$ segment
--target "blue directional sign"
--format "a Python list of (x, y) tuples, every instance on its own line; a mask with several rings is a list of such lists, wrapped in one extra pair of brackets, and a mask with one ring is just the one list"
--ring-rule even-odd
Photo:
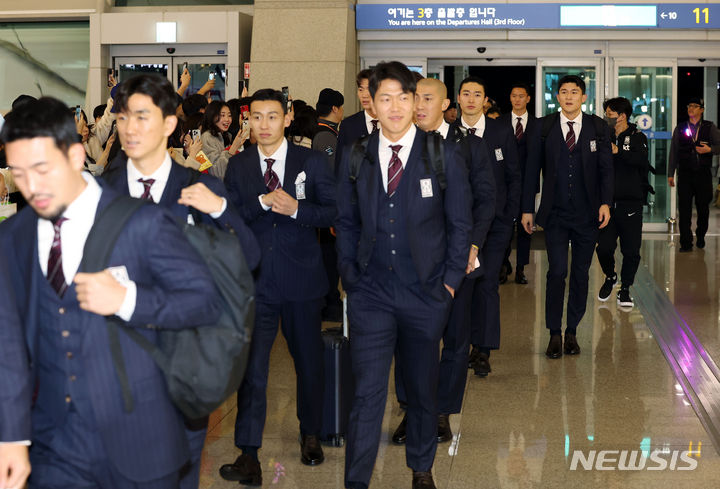
[(547, 3), (531, 4), (514, 3), (510, 4), (434, 3), (419, 4), (357, 4), (356, 9), (356, 29), (361, 30), (425, 30), (550, 29), (608, 28), (615, 29), (720, 29), (720, 4), (697, 3), (673, 4), (650, 4), (636, 5), (620, 4), (576, 5)]

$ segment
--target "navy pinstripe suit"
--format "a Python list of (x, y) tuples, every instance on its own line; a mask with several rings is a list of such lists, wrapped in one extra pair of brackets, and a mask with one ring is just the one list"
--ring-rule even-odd
[[(9, 256), (9, 271), (22, 325), (26, 350), (34, 368), (23, 375), (12, 374), (13, 382), (22, 387), (29, 379), (40, 387), (32, 412), (32, 434), (26, 424), (27, 395), (24, 387), (20, 389), (12, 419), (17, 419), (19, 430), (4, 436), (32, 439), (30, 487), (44, 488), (85, 487), (121, 488), (130, 487), (175, 488), (179, 470), (190, 458), (182, 417), (169, 398), (163, 375), (148, 354), (121, 332), (119, 337), (135, 405), (131, 413), (124, 412), (121, 390), (111, 358), (104, 317), (79, 310), (73, 284), (61, 300), (51, 289), (38, 264), (37, 215), (28, 207), (0, 226), (0, 253)], [(137, 283), (136, 307), (128, 325), (139, 329), (150, 341), (157, 341), (156, 332), (144, 328), (148, 323), (167, 328), (180, 328), (212, 323), (220, 312), (212, 279), (201, 258), (185, 239), (172, 217), (158, 206), (146, 205), (133, 216), (119, 238), (110, 259), (110, 266), (126, 266), (129, 278)], [(13, 342), (0, 341), (0, 359), (18, 358), (16, 334)], [(98, 213), (118, 194), (104, 186), (98, 206)], [(53, 364), (50, 357), (63, 359), (62, 363)], [(52, 366), (64, 365), (67, 371)]]
[(253, 146), (230, 159), (225, 179), (230, 199), (253, 231), (261, 248), (261, 260), (256, 280), (256, 318), (248, 367), (243, 383), (238, 393), (238, 413), (235, 430), (235, 442), (238, 447), (248, 446), (261, 447), (266, 411), (266, 392), (270, 350), (277, 334), (278, 320), (282, 318), (282, 330), (295, 363), (298, 380), (298, 416), (302, 434), (319, 435), (322, 420), (323, 366), (320, 311), (328, 285), (316, 229), (331, 226), (336, 212), (335, 205), (334, 180), (328, 168), (326, 156), (319, 152), (288, 144), (282, 188), (293, 198), (297, 198), (295, 181), (301, 172), (305, 172), (305, 198), (299, 200), (297, 219), (262, 209), (257, 196), (268, 193), (260, 166), (260, 155), (257, 146)]

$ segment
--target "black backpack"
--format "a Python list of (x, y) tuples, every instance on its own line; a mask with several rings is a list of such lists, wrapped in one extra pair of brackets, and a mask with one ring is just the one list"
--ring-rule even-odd
[[(111, 354), (122, 390), (125, 410), (129, 412), (133, 410), (133, 400), (118, 336), (120, 329), (149, 354), (164, 374), (171, 400), (187, 419), (198, 419), (210, 414), (240, 387), (247, 365), (254, 314), (254, 284), (239, 243), (233, 232), (224, 232), (202, 224), (195, 218), (196, 226), (185, 223), (181, 225), (184, 235), (203, 258), (209, 269), (222, 303), (221, 315), (216, 324), (187, 329), (159, 331), (160, 344), (156, 345), (114, 316), (107, 318)], [(128, 220), (145, 202), (125, 196), (119, 196), (96, 218), (85, 245), (80, 269), (86, 272), (97, 272), (106, 268), (117, 239)], [(153, 324), (147, 327), (157, 329)]]
[[(445, 167), (443, 151), (443, 137), (437, 132), (427, 132), (425, 148), (422, 156), (425, 166), (427, 172), (431, 167), (437, 179), (440, 190), (444, 192), (447, 187), (447, 181), (445, 173)], [(366, 159), (370, 164), (374, 164), (375, 160), (374, 156), (367, 151), (368, 141), (372, 134), (361, 137), (353, 144), (349, 164), (349, 179), (355, 186), (362, 164)], [(353, 202), (356, 202), (357, 196), (353, 195)]]

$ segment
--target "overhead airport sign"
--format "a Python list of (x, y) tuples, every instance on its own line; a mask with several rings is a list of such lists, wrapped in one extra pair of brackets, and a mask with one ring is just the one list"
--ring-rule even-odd
[(587, 4), (577, 5), (541, 3), (537, 4), (477, 4), (469, 3), (447, 4), (356, 4), (356, 29), (361, 30), (392, 30), (543, 29), (593, 29), (720, 29), (720, 3), (652, 4), (637, 5), (617, 4), (591, 5)]

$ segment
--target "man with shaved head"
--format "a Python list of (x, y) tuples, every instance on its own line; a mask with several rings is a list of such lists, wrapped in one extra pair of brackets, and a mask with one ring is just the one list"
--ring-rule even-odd
[[(452, 437), (448, 415), (460, 412), (466, 383), (470, 335), (470, 305), (477, 276), (485, 269), (481, 266), (475, 271), (478, 250), (482, 248), (495, 213), (495, 181), (485, 142), (478, 138), (459, 138), (450, 130), (450, 126), (444, 119), (444, 113), (450, 102), (447, 97), (447, 89), (444, 83), (436, 79), (427, 78), (417, 82), (415, 113), (418, 127), (425, 132), (439, 132), (449, 144), (459, 144), (468, 169), (473, 197), (473, 225), (471, 247), (469, 251), (467, 272), (473, 273), (464, 279), (457, 290), (443, 336), (443, 347), (440, 368), (440, 378), (445, 380), (438, 385), (438, 442), (448, 442)], [(405, 388), (402, 369), (396, 362), (396, 392), (401, 406), (406, 404)], [(406, 438), (406, 416), (391, 437), (396, 444), (404, 443)]]

